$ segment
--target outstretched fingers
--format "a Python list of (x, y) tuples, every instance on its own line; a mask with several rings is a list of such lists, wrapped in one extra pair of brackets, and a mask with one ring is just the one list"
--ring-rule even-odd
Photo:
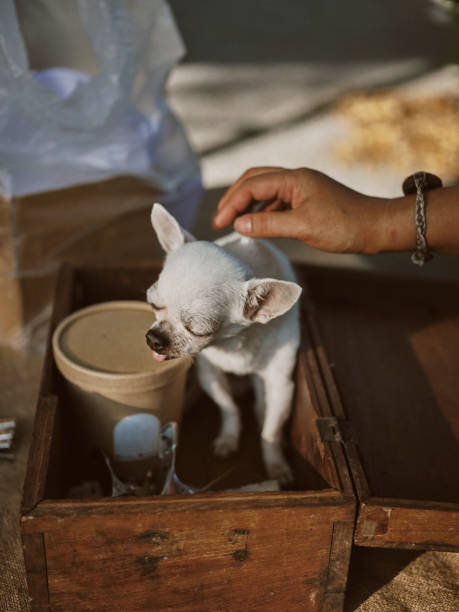
[(270, 238), (279, 237), (300, 238), (299, 231), (301, 225), (299, 223), (297, 210), (287, 210), (285, 211), (263, 212), (252, 214), (247, 214), (239, 217), (235, 220), (234, 227), (237, 232), (255, 238)]
[(246, 178), (241, 177), (228, 191), (220, 202), (217, 212), (213, 220), (214, 228), (219, 229), (229, 226), (240, 214), (245, 212), (253, 201), (271, 201), (275, 208), (281, 202), (290, 202), (290, 191), (288, 183), (286, 180), (286, 172), (281, 169), (265, 169), (257, 173), (252, 169), (253, 174), (246, 173)]
[(218, 205), (217, 210), (219, 210), (225, 207), (232, 194), (236, 191), (243, 182), (250, 178), (260, 175), (262, 175), (273, 172), (279, 172), (285, 169), (278, 167), (267, 167), (253, 167), (246, 170), (228, 189), (224, 195), (221, 199)]

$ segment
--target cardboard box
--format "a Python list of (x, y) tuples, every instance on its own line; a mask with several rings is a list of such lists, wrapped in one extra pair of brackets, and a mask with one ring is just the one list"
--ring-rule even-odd
[(20, 343), (26, 340), (40, 327), (47, 323), (51, 310), (51, 302), (58, 268), (63, 261), (75, 264), (92, 263), (121, 263), (159, 257), (160, 251), (149, 221), (152, 204), (158, 199), (160, 192), (152, 184), (137, 178), (125, 176), (90, 184), (79, 185), (59, 190), (12, 198), (0, 197), (0, 336), (2, 342)]

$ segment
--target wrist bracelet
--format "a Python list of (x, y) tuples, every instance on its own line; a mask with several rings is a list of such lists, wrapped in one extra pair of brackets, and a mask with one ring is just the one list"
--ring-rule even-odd
[(442, 187), (442, 182), (440, 178), (432, 174), (421, 171), (419, 171), (405, 179), (402, 186), (403, 192), (406, 195), (416, 193), (415, 219), (416, 233), (416, 249), (411, 256), (411, 260), (414, 264), (422, 267), (425, 263), (431, 260), (433, 256), (428, 247), (426, 236), (427, 225), (426, 220), (426, 205), (424, 192), (436, 188)]

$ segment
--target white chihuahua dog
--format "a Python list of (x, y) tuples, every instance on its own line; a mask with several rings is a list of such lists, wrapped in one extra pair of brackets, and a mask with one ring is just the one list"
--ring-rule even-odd
[(252, 376), (255, 393), (255, 412), (261, 431), (263, 457), (268, 476), (285, 484), (293, 478), (281, 448), (282, 428), (289, 415), (294, 388), (292, 377), (300, 336), (298, 299), (303, 289), (295, 282), (294, 272), (285, 256), (270, 243), (245, 237), (235, 233), (213, 242), (195, 240), (159, 203), (152, 208), (151, 221), (159, 241), (167, 256), (159, 278), (147, 291), (147, 300), (155, 310), (156, 320), (145, 336), (156, 360), (161, 361), (186, 355), (196, 356), (199, 381), (203, 388), (219, 407), (221, 412), (221, 428), (213, 444), (216, 455), (225, 456), (237, 450), (241, 426), (238, 408), (231, 395), (226, 373)]

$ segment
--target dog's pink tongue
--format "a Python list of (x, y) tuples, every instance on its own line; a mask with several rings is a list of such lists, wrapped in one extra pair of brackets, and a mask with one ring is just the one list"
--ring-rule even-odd
[(160, 362), (166, 360), (166, 355), (157, 353), (156, 351), (152, 351), (153, 358), (157, 361)]

